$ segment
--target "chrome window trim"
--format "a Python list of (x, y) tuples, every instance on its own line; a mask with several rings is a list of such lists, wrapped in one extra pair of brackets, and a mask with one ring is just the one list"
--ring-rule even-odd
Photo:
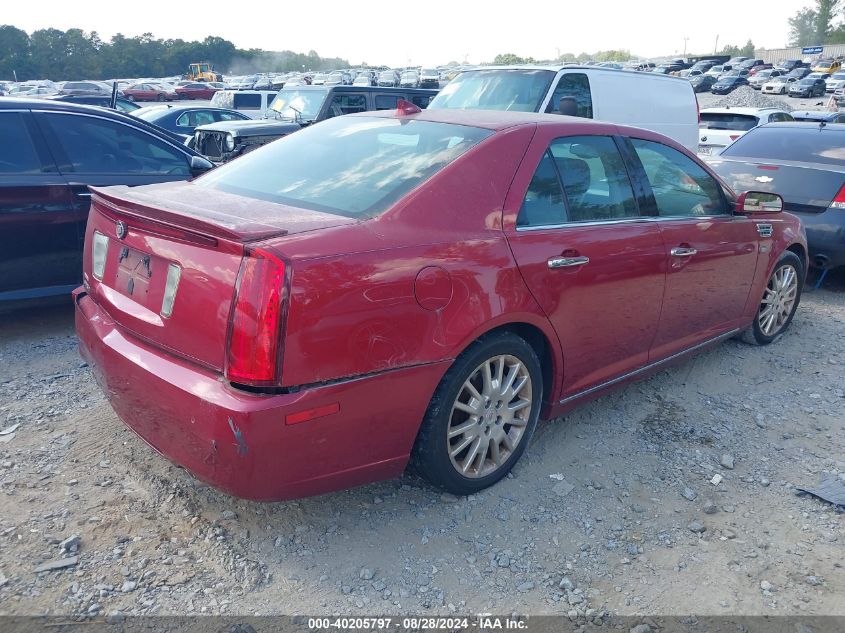
[(603, 220), (576, 222), (570, 222), (557, 224), (516, 227), (517, 232), (571, 228), (589, 226), (597, 226), (667, 221), (694, 220), (696, 221), (726, 218), (734, 219), (739, 217), (729, 213), (722, 214), (701, 216), (645, 216), (607, 220)]
[(122, 124), (132, 128), (162, 143), (170, 146), (176, 149), (186, 158), (190, 158), (195, 155), (184, 151), (184, 147), (172, 142), (168, 139), (159, 137), (149, 131), (130, 122), (103, 116), (95, 112), (76, 112), (60, 110), (42, 109), (34, 109), (30, 111), (34, 113), (54, 114), (89, 117), (107, 121), (113, 123)]
[(727, 339), (741, 332), (742, 328), (736, 328), (701, 342), (691, 347), (654, 362), (645, 365), (635, 370), (631, 371), (612, 379), (571, 395), (560, 400), (558, 404), (563, 404), (611, 386), (625, 380), (646, 372), (704, 347)]

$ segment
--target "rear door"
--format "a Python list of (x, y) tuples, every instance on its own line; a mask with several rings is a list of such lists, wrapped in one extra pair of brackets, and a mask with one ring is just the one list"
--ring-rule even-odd
[(28, 111), (2, 110), (0, 117), (0, 301), (22, 299), (69, 293), (81, 281), (81, 241), (85, 218), (74, 205), (67, 184), (60, 174)]
[(628, 142), (634, 173), (638, 174), (648, 193), (649, 212), (659, 219), (657, 223), (663, 238), (668, 272), (659, 327), (651, 351), (651, 361), (658, 360), (717, 336), (739, 326), (755, 272), (760, 238), (756, 222), (745, 216), (733, 215), (733, 209), (718, 181), (696, 162), (676, 149), (655, 141), (631, 138)]
[(526, 284), (554, 327), (560, 339), (564, 357), (563, 400), (599, 386), (647, 363), (650, 344), (656, 333), (664, 287), (665, 263), (664, 249), (658, 225), (642, 216), (615, 139), (610, 136), (574, 136), (555, 138), (549, 128), (539, 128), (506, 201), (506, 234)]

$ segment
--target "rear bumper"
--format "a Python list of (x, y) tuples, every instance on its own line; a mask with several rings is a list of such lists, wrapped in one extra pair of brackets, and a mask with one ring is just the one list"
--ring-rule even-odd
[[(74, 292), (77, 330), (81, 354), (89, 362), (97, 380), (120, 419), (159, 453), (205, 482), (232, 495), (261, 501), (280, 500), (313, 495), (398, 476), (404, 469), (426, 407), (449, 362), (418, 366), (278, 395), (255, 395), (232, 389), (219, 375), (156, 349), (121, 330), (80, 287)], [(340, 412), (297, 424), (286, 424), (286, 415), (338, 403)]]
[(837, 209), (829, 208), (824, 213), (814, 214), (790, 212), (800, 218), (805, 228), (808, 242), (809, 257), (811, 265), (822, 268), (833, 268), (845, 265), (845, 209)]

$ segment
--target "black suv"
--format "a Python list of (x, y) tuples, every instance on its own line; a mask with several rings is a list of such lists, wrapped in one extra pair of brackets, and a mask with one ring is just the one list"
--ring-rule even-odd
[(439, 91), (430, 89), (397, 88), (356, 86), (299, 86), (280, 90), (264, 118), (250, 121), (228, 121), (204, 125), (196, 128), (194, 136), (187, 144), (215, 163), (223, 163), (309, 125), (332, 117), (359, 112), (396, 109), (399, 99), (406, 100), (424, 109)]

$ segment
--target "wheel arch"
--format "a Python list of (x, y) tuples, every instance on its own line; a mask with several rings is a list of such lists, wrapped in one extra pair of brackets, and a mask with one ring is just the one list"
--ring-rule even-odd
[(557, 395), (557, 388), (561, 383), (561, 379), (563, 368), (563, 359), (559, 342), (551, 327), (545, 328), (531, 319), (522, 319), (497, 323), (478, 333), (462, 345), (455, 358), (461, 355), (476, 342), (492, 334), (503, 332), (512, 332), (527, 342), (534, 350), (538, 357), (543, 375), (543, 391), (545, 403), (556, 402)]
[(806, 248), (801, 243), (795, 242), (788, 246), (785, 250), (793, 253), (798, 256), (802, 263), (804, 267), (804, 273), (806, 277), (808, 267), (809, 267), (808, 253)]

